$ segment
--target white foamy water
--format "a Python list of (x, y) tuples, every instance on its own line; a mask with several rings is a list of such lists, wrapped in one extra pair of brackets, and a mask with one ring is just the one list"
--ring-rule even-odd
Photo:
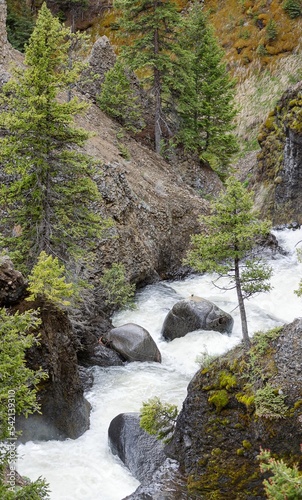
[[(120, 500), (135, 490), (139, 483), (110, 451), (108, 446), (107, 431), (111, 420), (120, 413), (139, 410), (143, 401), (155, 395), (166, 401), (177, 404), (180, 409), (186, 394), (187, 385), (199, 366), (195, 358), (203, 352), (213, 355), (223, 353), (241, 341), (239, 312), (236, 306), (236, 294), (234, 290), (226, 292), (220, 291), (212, 284), (213, 276), (205, 275), (187, 278), (186, 280), (158, 284), (149, 286), (137, 294), (137, 309), (133, 311), (124, 311), (114, 316), (114, 325), (118, 326), (130, 322), (137, 323), (148, 330), (156, 342), (162, 354), (162, 364), (154, 363), (130, 363), (124, 367), (94, 368), (95, 379), (94, 386), (86, 396), (92, 405), (90, 429), (76, 440), (40, 442), (30, 442), (19, 446), (18, 472), (34, 480), (43, 475), (50, 484), (51, 492), (51, 500)], [(251, 334), (258, 330), (266, 330), (280, 324), (290, 322), (302, 314), (302, 299), (298, 298), (294, 293), (302, 276), (302, 264), (297, 262), (295, 246), (302, 238), (302, 230), (292, 231), (274, 231), (281, 246), (289, 252), (287, 256), (277, 255), (269, 261), (275, 273), (272, 279), (273, 290), (267, 294), (261, 294), (246, 302), (249, 330)], [(188, 297), (192, 294), (198, 295), (214, 302), (223, 309), (231, 313), (235, 321), (232, 336), (222, 335), (216, 332), (193, 332), (180, 339), (167, 343), (161, 339), (160, 332), (165, 316), (177, 300)]]

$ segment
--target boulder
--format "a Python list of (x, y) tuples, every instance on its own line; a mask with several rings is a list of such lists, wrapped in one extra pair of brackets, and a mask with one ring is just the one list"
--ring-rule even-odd
[(15, 270), (13, 265), (9, 257), (5, 256), (0, 258), (0, 307), (6, 306), (10, 306), (18, 302), (23, 295), (26, 289), (26, 283), (21, 273)]
[(123, 360), (121, 356), (115, 351), (103, 345), (99, 344), (94, 348), (92, 353), (88, 359), (84, 362), (85, 366), (99, 366), (104, 367), (115, 366), (119, 366), (123, 365)]
[(180, 471), (178, 462), (169, 458), (168, 457), (165, 461), (154, 474), (149, 485), (140, 485), (135, 492), (123, 499), (124, 500), (192, 500), (198, 499), (196, 497), (189, 494), (187, 486), (187, 481)]
[(188, 333), (200, 329), (217, 331), (223, 333), (231, 333), (233, 325), (233, 317), (208, 300), (199, 297), (193, 296), (191, 298), (182, 300), (176, 303), (166, 317), (162, 329), (162, 336), (167, 340), (171, 340), (185, 336)]
[(77, 340), (72, 329), (71, 324), (66, 311), (61, 310), (41, 298), (33, 302), (24, 301), (18, 305), (18, 310), (22, 312), (29, 309), (40, 309), (41, 324), (39, 328), (39, 342), (26, 351), (27, 366), (34, 370), (41, 368), (48, 374), (48, 378), (41, 383), (38, 391), (37, 398), (41, 408), (41, 414), (37, 413), (28, 416), (28, 418), (20, 417), (16, 425), (17, 430), (22, 430), (21, 441), (36, 440), (63, 439), (69, 438), (76, 439), (89, 428), (90, 410), (90, 405), (83, 395), (83, 386), (81, 382), (78, 369), (76, 348)]
[(129, 323), (112, 329), (107, 336), (107, 340), (111, 343), (113, 349), (114, 349), (127, 361), (140, 361), (161, 362), (161, 354), (156, 344), (147, 330), (140, 326), (132, 323)]
[(139, 413), (122, 413), (115, 417), (111, 422), (108, 430), (109, 442), (112, 453), (118, 456), (133, 475), (136, 478), (143, 484), (148, 484), (154, 473), (164, 462), (166, 458), (164, 451), (164, 444), (155, 437), (148, 434), (140, 427)]
[(89, 95), (90, 98), (94, 100), (99, 95), (101, 86), (104, 81), (105, 75), (114, 65), (116, 60), (116, 56), (108, 38), (105, 35), (97, 39), (92, 48), (92, 50), (88, 60), (88, 68), (84, 72), (80, 84), (81, 91)]

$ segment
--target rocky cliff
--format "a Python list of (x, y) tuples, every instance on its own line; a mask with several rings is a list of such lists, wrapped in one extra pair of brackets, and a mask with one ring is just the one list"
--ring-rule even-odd
[(261, 148), (257, 161), (256, 169), (252, 179), (252, 183), (256, 191), (256, 203), (262, 212), (268, 214), (272, 219), (274, 224), (289, 222), (295, 220), (302, 224), (302, 196), (301, 191), (302, 169), (302, 117), (301, 113), (302, 99), (302, 84), (301, 82), (285, 92), (265, 121), (262, 127), (258, 138)]
[(300, 319), (283, 328), (273, 330), (266, 334), (254, 337), (251, 349), (246, 352), (239, 346), (197, 373), (188, 387), (188, 394), (178, 419), (174, 436), (166, 451), (168, 455), (180, 462), (181, 469), (187, 477), (189, 492), (207, 500), (212, 499), (264, 499), (264, 494), (262, 484), (263, 476), (260, 472), (257, 456), (262, 448), (271, 450), (272, 454), (290, 464), (294, 462), (302, 465), (301, 451), (302, 433), (302, 376), (301, 367), (302, 345), (302, 321)]

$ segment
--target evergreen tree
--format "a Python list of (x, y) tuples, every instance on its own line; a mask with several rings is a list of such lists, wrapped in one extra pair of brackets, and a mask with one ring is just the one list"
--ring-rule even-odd
[(200, 158), (209, 162), (212, 167), (220, 173), (224, 173), (231, 156), (238, 148), (235, 136), (231, 132), (234, 127), (232, 121), (236, 113), (234, 105), (234, 81), (230, 79), (223, 61), (223, 52), (218, 43), (203, 11), (203, 7), (199, 2), (195, 2), (186, 18), (180, 42), (183, 49), (183, 68), (186, 74), (184, 81), (185, 87), (177, 99), (177, 109), (180, 120), (179, 131), (177, 139), (188, 151), (198, 154)]
[(216, 201), (211, 204), (212, 215), (200, 217), (205, 226), (205, 230), (203, 234), (194, 235), (191, 240), (192, 248), (188, 253), (186, 262), (198, 271), (202, 272), (206, 271), (215, 272), (222, 276), (230, 278), (231, 286), (221, 287), (225, 289), (236, 288), (240, 313), (243, 338), (245, 344), (249, 346), (249, 340), (247, 322), (244, 300), (257, 293), (267, 291), (271, 288), (269, 282), (272, 270), (252, 253), (259, 237), (269, 234), (270, 224), (267, 220), (260, 221), (253, 209), (252, 193), (247, 192), (241, 183), (233, 178), (229, 178), (226, 183), (226, 192), (220, 195)]
[(165, 105), (169, 98), (173, 84), (171, 77), (174, 60), (176, 56), (177, 32), (181, 24), (181, 17), (173, 0), (114, 0), (114, 7), (120, 11), (119, 25), (125, 44), (122, 50), (121, 57), (132, 70), (137, 71), (146, 88), (152, 95), (154, 106), (154, 131), (155, 151), (160, 153), (164, 133), (169, 133), (169, 126), (165, 116)]
[(115, 64), (106, 74), (101, 88), (101, 92), (97, 100), (102, 110), (115, 119), (127, 130), (135, 133), (141, 131), (144, 125), (142, 118), (142, 108), (140, 104), (139, 97), (132, 88), (130, 78), (126, 71), (125, 67), (118, 58)]
[(164, 443), (167, 443), (171, 440), (176, 423), (178, 412), (177, 406), (168, 403), (164, 403), (157, 397), (149, 399), (147, 402), (143, 402), (140, 412), (140, 427), (151, 435), (155, 435), (157, 439), (163, 440)]
[(62, 101), (62, 92), (77, 80), (81, 65), (75, 62), (70, 68), (69, 49), (71, 41), (70, 30), (63, 27), (44, 4), (41, 9), (25, 55), (26, 70), (16, 70), (14, 78), (4, 86), (4, 92), (1, 96), (2, 111), (0, 115), (0, 126), (4, 133), (0, 140), (0, 160), (6, 179), (0, 190), (0, 203), (3, 215), (0, 228), (4, 236), (2, 244), (21, 256), (22, 262), (31, 267), (36, 260), (41, 251), (64, 258), (68, 255), (80, 255), (80, 245), (87, 247), (91, 239), (99, 235), (101, 230), (100, 218), (91, 209), (91, 205), (99, 202), (100, 198), (98, 190), (93, 178), (96, 168), (92, 158), (80, 151), (78, 147), (83, 146), (88, 137), (88, 132), (74, 126), (73, 121), (74, 116), (86, 109), (86, 105), (75, 97), (68, 102)]
[(34, 300), (40, 296), (56, 305), (68, 306), (70, 303), (67, 299), (75, 295), (76, 291), (75, 285), (72, 283), (67, 283), (65, 276), (65, 266), (59, 264), (58, 258), (54, 258), (50, 255), (47, 255), (46, 252), (42, 251), (38, 259), (37, 263), (33, 268), (28, 278), (28, 291), (30, 292), (30, 296), (25, 300)]

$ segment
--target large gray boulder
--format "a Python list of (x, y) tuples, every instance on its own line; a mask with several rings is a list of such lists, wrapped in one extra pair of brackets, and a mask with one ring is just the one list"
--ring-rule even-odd
[(129, 323), (112, 329), (107, 336), (107, 339), (110, 343), (113, 349), (117, 351), (126, 361), (142, 361), (161, 362), (161, 354), (156, 344), (147, 330), (140, 326), (133, 323)]
[(200, 329), (217, 331), (223, 333), (231, 333), (233, 325), (233, 317), (208, 300), (199, 297), (193, 296), (191, 298), (182, 300), (176, 303), (168, 314), (164, 322), (162, 329), (162, 336), (167, 340), (171, 340), (185, 336), (188, 333)]
[(163, 450), (164, 446), (163, 443), (147, 433), (140, 427), (139, 413), (121, 413), (111, 421), (108, 431), (109, 441), (110, 448), (113, 454), (118, 456), (133, 475), (136, 478), (143, 484), (148, 484), (156, 470), (164, 463), (166, 456)]

